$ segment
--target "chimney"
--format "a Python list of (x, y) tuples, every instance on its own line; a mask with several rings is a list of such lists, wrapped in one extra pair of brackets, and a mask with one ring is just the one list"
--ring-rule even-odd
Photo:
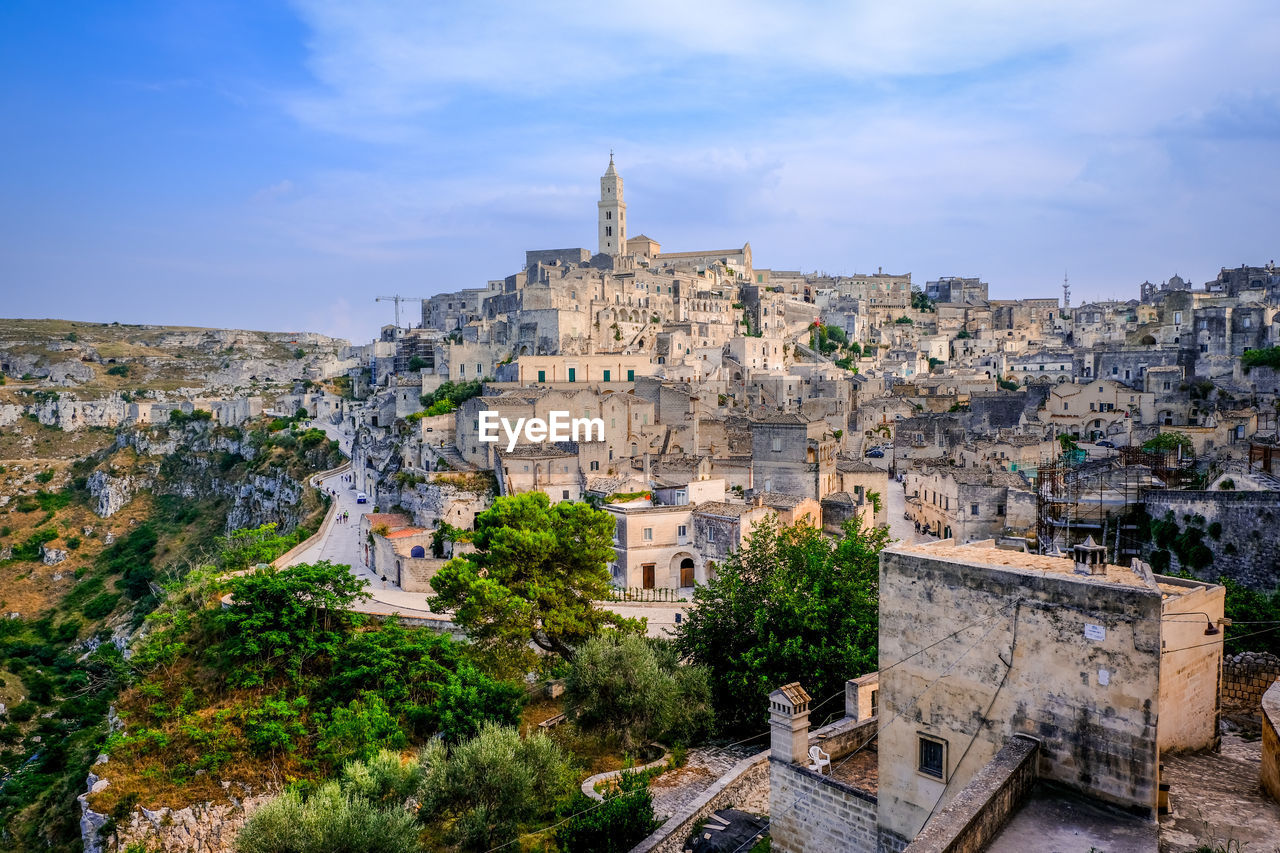
[(1084, 575), (1097, 576), (1106, 574), (1106, 548), (1095, 543), (1090, 535), (1083, 543), (1073, 546), (1074, 566), (1074, 573)]
[(769, 697), (771, 733), (771, 758), (790, 763), (804, 762), (808, 760), (809, 707), (810, 697), (797, 681), (773, 691)]

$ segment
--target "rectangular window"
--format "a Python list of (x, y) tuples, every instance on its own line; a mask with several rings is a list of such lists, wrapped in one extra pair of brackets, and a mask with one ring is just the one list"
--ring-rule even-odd
[(546, 375), (545, 370), (538, 370), (537, 373), (537, 381), (540, 383), (544, 383), (546, 380)]
[(627, 370), (627, 381), (634, 381), (635, 376), (634, 375), (634, 370)]
[(977, 516), (979, 513), (979, 506), (977, 503), (973, 503), (970, 508), (970, 512), (972, 516)]
[(606, 236), (612, 236), (612, 230), (611, 226), (606, 226)]
[(606, 220), (611, 220), (611, 211), (606, 211)]
[(569, 491), (563, 489), (562, 494), (562, 499), (567, 500), (569, 499)]
[(1002, 504), (997, 504), (997, 516), (1004, 516), (1006, 513), (1006, 505)]
[(653, 541), (653, 528), (644, 528), (643, 531), (642, 537), (644, 541)]
[(603, 381), (608, 383), (611, 379), (611, 372), (608, 368), (603, 371)]
[(772, 447), (771, 445), (772, 452), (780, 452), (782, 448), (782, 443), (780, 438), (773, 438), (772, 441)]
[(919, 741), (919, 759), (918, 768), (921, 773), (941, 780), (945, 778), (945, 742), (924, 736), (920, 736)]
[(687, 535), (687, 525), (678, 525), (678, 536), (683, 540)]
[(481, 363), (476, 363), (476, 375), (477, 377), (481, 376), (483, 372)]
[(568, 370), (568, 381), (572, 383), (576, 381), (576, 368), (570, 367)]

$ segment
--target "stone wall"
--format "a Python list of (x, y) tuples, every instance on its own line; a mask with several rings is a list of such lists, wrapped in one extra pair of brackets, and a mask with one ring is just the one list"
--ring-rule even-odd
[(1280, 737), (1277, 733), (1277, 727), (1280, 723), (1280, 682), (1271, 685), (1262, 698), (1262, 717), (1263, 721), (1261, 759), (1261, 783), (1264, 790), (1275, 800), (1280, 802)]
[(630, 853), (681, 853), (695, 824), (717, 810), (730, 807), (742, 807), (753, 789), (764, 787), (768, 781), (770, 763), (768, 759), (769, 750), (742, 760), (691, 803), (682, 811), (674, 815), (653, 833), (630, 851)]
[(805, 853), (809, 851), (847, 851), (851, 853), (869, 853), (877, 848), (877, 806), (876, 797), (828, 776), (821, 775), (802, 765), (770, 759), (770, 832), (772, 849), (781, 853)]
[[(1280, 522), (1280, 492), (1244, 491), (1176, 491), (1154, 490), (1145, 494), (1146, 508), (1152, 519), (1161, 519), (1170, 511), (1181, 530), (1188, 526), (1185, 516), (1204, 516), (1204, 530), (1216, 521), (1222, 525), (1220, 537), (1216, 539), (1206, 533), (1201, 542), (1214, 553), (1213, 563), (1199, 574), (1207, 580), (1225, 576), (1255, 590), (1270, 592), (1280, 586), (1280, 561), (1273, 531)], [(1182, 569), (1176, 554), (1172, 554), (1169, 573)]]
[(995, 837), (1011, 815), (1016, 812), (1032, 789), (1037, 777), (1038, 741), (1022, 736), (1015, 736), (969, 783), (952, 802), (927, 824), (919, 835), (906, 849), (906, 853), (981, 853)]
[[(1134, 584), (1104, 581), (1073, 574), (1070, 562), (980, 548), (896, 546), (881, 553), (880, 596), (880, 718), (906, 715), (913, 725), (885, 727), (879, 734), (879, 754), (908, 756), (901, 762), (880, 762), (877, 794), (883, 827), (914, 838), (939, 801), (943, 806), (1017, 734), (1041, 739), (1040, 773), (1119, 806), (1154, 812), (1157, 796), (1157, 732), (1162, 610), (1162, 593)], [(917, 771), (918, 741), (922, 735), (942, 742), (944, 778), (933, 779)], [(980, 725), (973, 709), (984, 709), (988, 724)]]
[(1244, 652), (1226, 658), (1223, 663), (1221, 687), (1221, 705), (1224, 712), (1256, 712), (1260, 705), (1264, 694), (1280, 677), (1280, 657), (1266, 653)]
[[(134, 844), (137, 849), (163, 853), (233, 853), (236, 836), (256, 809), (273, 799), (274, 794), (254, 794), (242, 786), (241, 796), (237, 797), (228, 789), (226, 801), (198, 803), (179, 809), (162, 807), (153, 811), (139, 806), (127, 818), (118, 823), (113, 838), (102, 830), (108, 821), (106, 816), (93, 811), (86, 795), (80, 795), (82, 840), (86, 853), (105, 853), (109, 850), (127, 850)], [(101, 790), (105, 782), (90, 774), (90, 791)]]

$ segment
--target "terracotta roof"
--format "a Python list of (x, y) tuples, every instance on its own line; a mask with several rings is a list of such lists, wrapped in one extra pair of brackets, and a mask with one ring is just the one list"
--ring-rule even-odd
[(426, 528), (416, 527), (409, 527), (387, 533), (385, 538), (390, 539), (399, 539), (418, 535), (429, 532)]

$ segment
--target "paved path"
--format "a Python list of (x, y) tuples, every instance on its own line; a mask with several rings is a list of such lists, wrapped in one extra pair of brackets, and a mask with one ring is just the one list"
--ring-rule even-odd
[(891, 536), (905, 544), (911, 544), (923, 542), (936, 541), (936, 537), (921, 533), (916, 530), (913, 522), (903, 518), (906, 507), (905, 490), (904, 485), (891, 479), (888, 484), (887, 509), (889, 520), (889, 527)]
[[(341, 472), (319, 481), (319, 487), (328, 492), (332, 492), (339, 511), (350, 513), (347, 523), (334, 522), (326, 536), (310, 548), (297, 554), (290, 560), (290, 564), (328, 560), (334, 563), (349, 565), (354, 575), (368, 581), (367, 591), (373, 596), (359, 608), (363, 612), (386, 614), (399, 613), (403, 615), (422, 618), (449, 618), (431, 612), (426, 605), (427, 594), (406, 592), (391, 582), (385, 583), (365, 566), (359, 535), (359, 518), (362, 513), (373, 511), (372, 504), (358, 504), (356, 500), (357, 490), (344, 480), (347, 474)], [(349, 455), (351, 436), (337, 426), (329, 423), (315, 422), (315, 426), (325, 431), (331, 439), (338, 440), (344, 453)]]

